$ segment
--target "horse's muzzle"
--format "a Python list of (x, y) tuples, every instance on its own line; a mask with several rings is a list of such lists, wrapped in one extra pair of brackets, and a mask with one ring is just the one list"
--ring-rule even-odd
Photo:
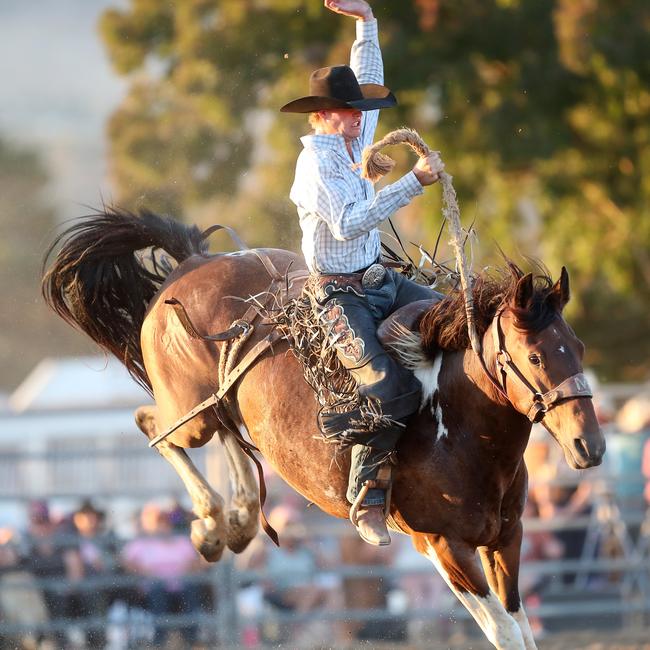
[(591, 439), (583, 437), (574, 438), (571, 447), (565, 450), (569, 462), (575, 469), (585, 469), (600, 465), (606, 448), (606, 444), (605, 439), (600, 429), (597, 434), (590, 436)]

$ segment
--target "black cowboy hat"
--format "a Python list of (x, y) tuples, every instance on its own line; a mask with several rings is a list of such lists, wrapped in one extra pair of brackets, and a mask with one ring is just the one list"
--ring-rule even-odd
[(310, 78), (310, 95), (290, 102), (281, 108), (280, 112), (308, 113), (323, 110), (332, 110), (344, 108), (351, 108), (363, 111), (392, 107), (397, 104), (396, 98), (387, 87), (377, 84), (359, 84), (353, 70), (347, 65), (324, 67), (315, 71)]

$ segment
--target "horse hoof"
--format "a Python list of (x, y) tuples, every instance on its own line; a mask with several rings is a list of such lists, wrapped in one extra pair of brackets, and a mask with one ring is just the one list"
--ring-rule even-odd
[(249, 523), (250, 519), (250, 515), (249, 511), (245, 508), (236, 508), (229, 510), (228, 519), (229, 526), (240, 528), (244, 527)]
[(192, 544), (198, 553), (208, 562), (217, 562), (222, 556), (225, 546), (223, 538), (218, 536), (214, 529), (209, 529), (203, 519), (196, 519), (191, 522), (191, 540)]
[(246, 507), (242, 508), (231, 509), (228, 514), (228, 524), (229, 522), (227, 545), (230, 550), (237, 554), (242, 552), (256, 535), (258, 530), (257, 512), (252, 513)]

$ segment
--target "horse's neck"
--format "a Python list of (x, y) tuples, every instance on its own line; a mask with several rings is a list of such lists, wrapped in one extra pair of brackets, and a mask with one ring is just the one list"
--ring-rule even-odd
[(530, 422), (501, 398), (486, 375), (478, 359), (472, 350), (445, 353), (441, 363), (440, 388), (439, 400), (447, 414), (449, 436), (463, 434), (463, 445), (472, 445), (479, 454), (490, 453), (504, 468), (517, 467), (521, 461), (530, 433)]

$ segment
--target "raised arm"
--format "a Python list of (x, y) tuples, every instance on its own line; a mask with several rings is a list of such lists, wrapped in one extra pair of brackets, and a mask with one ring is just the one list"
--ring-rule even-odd
[(353, 17), (359, 20), (369, 21), (374, 19), (372, 9), (366, 0), (324, 0), (324, 5), (333, 12), (348, 16)]
[[(350, 66), (354, 72), (360, 84), (384, 84), (383, 64), (378, 37), (377, 24), (370, 6), (365, 0), (325, 0), (324, 5), (333, 12), (352, 17), (356, 19), (356, 38), (352, 46), (350, 58)], [(364, 112), (362, 128), (360, 139), (362, 148), (372, 143), (378, 119), (379, 111), (374, 110)]]

